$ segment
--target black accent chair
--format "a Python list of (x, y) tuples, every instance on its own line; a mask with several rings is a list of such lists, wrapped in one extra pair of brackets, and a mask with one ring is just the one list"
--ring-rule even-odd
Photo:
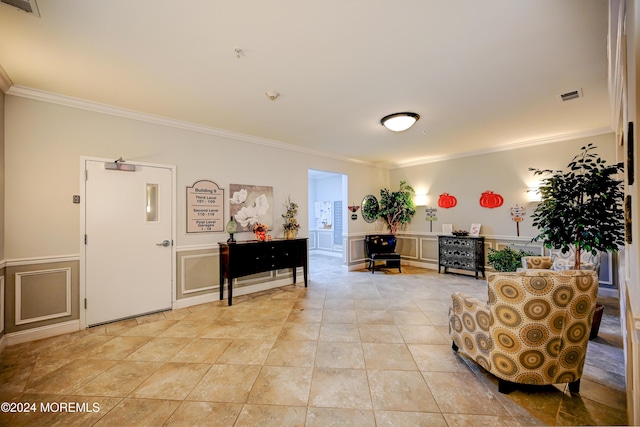
[[(376, 261), (384, 261), (385, 263), (384, 267), (389, 268), (397, 268), (401, 273), (400, 254), (395, 252), (396, 242), (396, 237), (393, 235), (367, 235), (365, 238), (365, 243), (366, 259), (368, 262), (368, 269), (374, 273), (376, 268)], [(379, 265), (377, 268), (382, 268)]]

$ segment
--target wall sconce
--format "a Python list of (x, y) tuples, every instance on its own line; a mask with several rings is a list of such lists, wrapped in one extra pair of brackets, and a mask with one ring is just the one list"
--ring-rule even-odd
[(542, 200), (542, 195), (539, 187), (531, 187), (527, 190), (528, 200), (528, 201), (534, 203), (543, 201)]
[(427, 195), (425, 194), (416, 194), (414, 201), (414, 204), (417, 206), (426, 206), (427, 202)]

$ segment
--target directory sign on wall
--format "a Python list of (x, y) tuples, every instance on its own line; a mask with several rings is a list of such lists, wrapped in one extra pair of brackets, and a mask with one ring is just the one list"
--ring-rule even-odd
[(217, 232), (224, 231), (224, 212), (223, 208), (224, 196), (224, 189), (221, 189), (215, 182), (207, 180), (201, 180), (194, 183), (192, 187), (186, 187), (187, 216), (187, 233), (198, 233)]

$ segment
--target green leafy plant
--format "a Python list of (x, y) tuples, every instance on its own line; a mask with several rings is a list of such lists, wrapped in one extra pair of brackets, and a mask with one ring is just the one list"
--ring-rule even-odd
[(391, 234), (395, 235), (399, 228), (410, 222), (416, 211), (412, 196), (415, 192), (413, 188), (404, 181), (400, 181), (400, 185), (399, 190), (393, 192), (386, 188), (380, 191), (379, 210), (377, 216), (385, 221)]
[(542, 241), (546, 248), (561, 249), (564, 254), (569, 250), (570, 244), (576, 247), (575, 269), (580, 269), (580, 255), (581, 250), (590, 251), (595, 255), (599, 251), (616, 252), (619, 246), (624, 245), (623, 210), (623, 183), (615, 177), (623, 170), (623, 164), (607, 165), (605, 161), (592, 151), (596, 148), (592, 143), (581, 148), (581, 153), (575, 156), (564, 171), (543, 170), (531, 168), (535, 175), (548, 175), (543, 180), (540, 187), (542, 200), (532, 214), (533, 224), (540, 232), (532, 241)]
[(522, 266), (521, 258), (527, 256), (532, 256), (536, 255), (535, 253), (522, 250), (516, 250), (508, 246), (499, 250), (490, 248), (487, 257), (488, 264), (496, 271), (501, 272), (513, 272)]

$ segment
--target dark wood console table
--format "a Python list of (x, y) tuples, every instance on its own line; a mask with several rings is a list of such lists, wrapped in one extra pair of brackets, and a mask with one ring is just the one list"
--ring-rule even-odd
[(485, 278), (484, 261), (484, 237), (452, 236), (438, 236), (439, 252), (438, 273), (443, 266), (445, 275), (448, 268), (473, 271), (477, 280), (479, 271)]
[(232, 297), (233, 279), (257, 273), (279, 269), (292, 268), (294, 285), (296, 281), (296, 267), (303, 266), (305, 288), (307, 286), (308, 246), (308, 238), (298, 238), (294, 239), (277, 239), (265, 242), (256, 241), (241, 241), (234, 243), (219, 243), (220, 253), (219, 257), (220, 269), (220, 300), (223, 299), (224, 281), (227, 277), (228, 285), (228, 305), (232, 306)]

